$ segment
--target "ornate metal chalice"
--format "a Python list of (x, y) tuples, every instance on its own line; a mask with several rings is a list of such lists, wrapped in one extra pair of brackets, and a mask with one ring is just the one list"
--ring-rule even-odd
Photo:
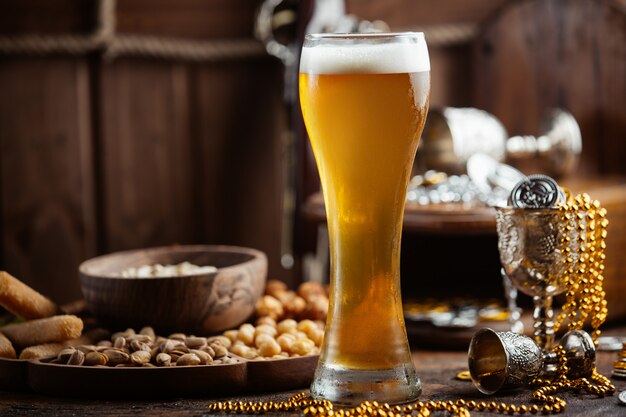
[(554, 339), (554, 328), (552, 302), (553, 296), (563, 293), (567, 288), (566, 268), (567, 248), (574, 254), (579, 244), (577, 228), (573, 227), (568, 228), (563, 225), (562, 216), (558, 210), (549, 208), (543, 209), (505, 208), (496, 208), (496, 215), (499, 253), (504, 272), (517, 289), (533, 298), (535, 306), (533, 315), (534, 321), (534, 335), (536, 343), (544, 350), (550, 349)]

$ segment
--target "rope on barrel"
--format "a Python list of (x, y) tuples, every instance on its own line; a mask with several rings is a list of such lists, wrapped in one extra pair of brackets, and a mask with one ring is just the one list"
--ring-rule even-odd
[[(105, 59), (113, 59), (119, 56), (140, 56), (187, 61), (213, 61), (259, 57), (264, 56), (265, 52), (262, 43), (254, 39), (197, 40), (151, 36), (124, 34), (118, 34), (116, 30), (116, 0), (99, 0), (97, 10), (97, 22), (95, 30), (91, 34), (81, 35), (77, 34), (0, 36), (0, 55), (14, 54), (42, 56), (54, 54), (81, 55), (97, 52), (102, 53)], [(410, 29), (425, 32), (430, 47), (452, 46), (469, 42), (474, 38), (478, 30), (477, 25), (469, 23), (456, 23), (414, 27)]]
[(261, 43), (253, 39), (239, 39), (212, 41), (205, 40), (201, 41), (173, 38), (150, 36), (116, 34), (116, 0), (98, 0), (97, 26), (91, 34), (83, 35), (64, 34), (60, 35), (36, 35), (0, 36), (0, 54), (13, 54), (43, 56), (52, 54), (81, 55), (100, 51), (107, 60), (123, 55), (145, 56), (154, 58), (193, 61), (214, 61), (265, 56), (265, 52)]

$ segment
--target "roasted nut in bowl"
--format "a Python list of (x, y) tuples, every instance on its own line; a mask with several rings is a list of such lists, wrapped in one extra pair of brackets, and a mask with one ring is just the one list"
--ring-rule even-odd
[[(255, 304), (263, 293), (267, 274), (267, 257), (258, 250), (240, 247), (196, 245), (152, 248), (114, 253), (91, 259), (81, 264), (79, 268), (81, 287), (88, 310), (101, 322), (114, 328), (140, 327), (149, 325), (162, 332), (185, 332), (199, 335), (213, 333), (238, 326), (253, 314)], [(122, 276), (122, 271), (153, 264), (175, 265), (183, 262), (201, 266), (213, 265), (218, 269), (212, 272), (172, 277), (144, 278), (130, 278)]]

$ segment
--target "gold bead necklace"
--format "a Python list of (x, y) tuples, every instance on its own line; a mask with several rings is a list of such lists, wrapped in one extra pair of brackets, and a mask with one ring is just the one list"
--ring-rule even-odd
[(582, 329), (588, 320), (592, 329), (591, 336), (596, 346), (600, 332), (599, 328), (607, 318), (607, 304), (603, 287), (603, 276), (608, 220), (606, 216), (606, 209), (602, 208), (599, 200), (593, 200), (586, 194), (569, 197), (566, 202), (559, 207), (562, 214), (561, 219), (566, 231), (576, 227), (579, 232), (577, 240), (576, 253), (571, 253), (569, 238), (563, 233), (562, 250), (566, 255), (566, 272), (561, 279), (568, 289), (565, 294), (566, 301), (555, 322), (555, 332), (567, 322), (568, 330), (577, 329)]
[[(488, 411), (506, 414), (558, 414), (565, 410), (567, 402), (555, 394), (567, 391), (584, 392), (601, 397), (614, 394), (615, 388), (609, 379), (594, 370), (591, 377), (572, 380), (567, 378), (568, 366), (564, 349), (560, 345), (552, 348), (558, 359), (557, 375), (551, 379), (536, 378), (533, 382), (532, 399), (539, 403), (528, 405), (507, 404), (493, 401), (479, 401), (459, 399), (455, 401), (420, 401), (408, 404), (394, 406), (374, 401), (366, 401), (353, 408), (335, 408), (330, 401), (311, 398), (304, 392), (295, 395), (284, 401), (266, 401), (248, 402), (236, 401), (214, 402), (208, 405), (208, 411), (241, 414), (262, 414), (274, 412), (299, 412), (312, 417), (427, 417), (437, 411), (445, 411), (454, 416), (469, 417), (471, 411)], [(570, 244), (566, 233), (562, 233), (561, 250), (565, 252), (566, 274), (561, 278), (567, 287), (566, 301), (555, 323), (555, 332), (566, 323), (569, 330), (582, 329), (586, 322), (590, 323), (592, 330), (591, 336), (597, 346), (601, 324), (606, 320), (607, 310), (603, 280), (607, 227), (606, 211), (597, 200), (592, 200), (586, 193), (573, 197), (566, 191), (567, 201), (560, 206), (562, 226), (568, 231), (575, 227), (579, 232), (576, 253), (571, 253)]]

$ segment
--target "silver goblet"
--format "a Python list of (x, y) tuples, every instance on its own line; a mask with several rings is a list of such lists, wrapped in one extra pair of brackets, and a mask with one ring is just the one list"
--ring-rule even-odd
[[(559, 209), (527, 209), (506, 207), (496, 209), (496, 216), (499, 254), (504, 271), (516, 288), (533, 298), (535, 306), (533, 315), (534, 321), (534, 335), (536, 343), (545, 351), (551, 349), (554, 339), (554, 327), (552, 303), (553, 296), (563, 293), (568, 287), (567, 269), (571, 267), (565, 262), (569, 259), (568, 253), (575, 254), (580, 243), (578, 231), (574, 224), (565, 224)], [(571, 257), (569, 262), (576, 262)]]

